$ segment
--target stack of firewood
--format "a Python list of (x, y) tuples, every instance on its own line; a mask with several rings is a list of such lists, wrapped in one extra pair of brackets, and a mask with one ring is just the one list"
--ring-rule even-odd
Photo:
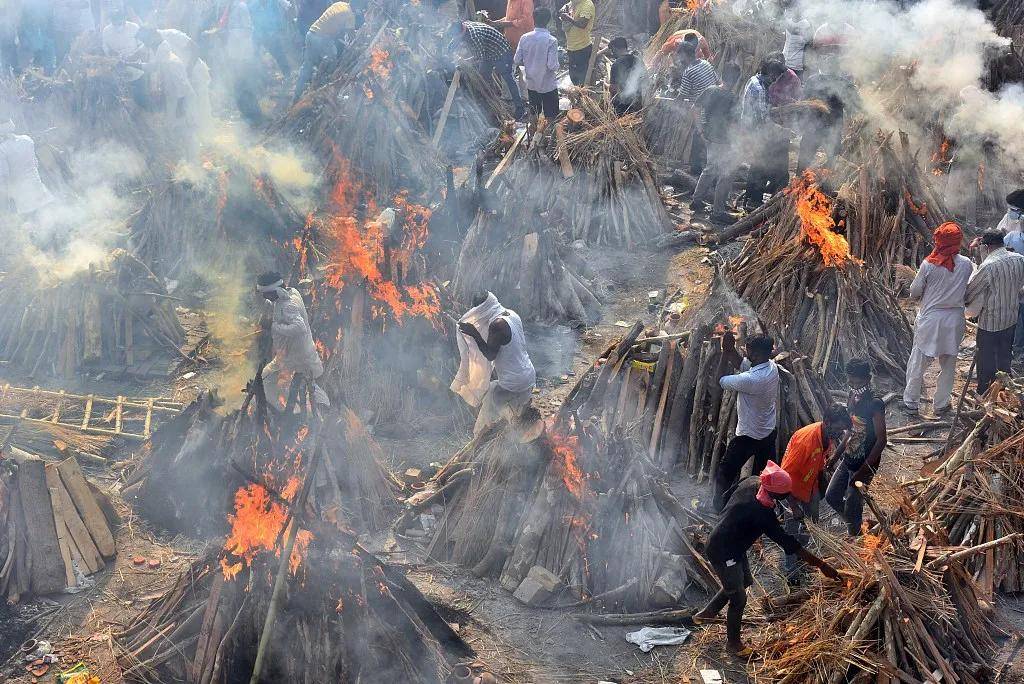
[(0, 359), (33, 375), (37, 373), (71, 376), (83, 369), (117, 366), (131, 372), (138, 362), (163, 360), (157, 371), (166, 374), (170, 363), (181, 356), (186, 334), (177, 317), (175, 305), (161, 283), (143, 263), (125, 251), (118, 249), (102, 262), (63, 278), (56, 278), (26, 265), (1, 275), (0, 284), (4, 296), (0, 302)]
[(1013, 38), (1016, 41), (1020, 41), (1022, 36), (1022, 27), (1024, 27), (1024, 6), (1014, 0), (993, 0), (988, 10), (988, 16), (1001, 35)]
[[(285, 392), (289, 399), (284, 407), (266, 397), (261, 378), (251, 382), (241, 408), (222, 416), (217, 410), (222, 401), (213, 393), (206, 393), (155, 432), (144, 445), (125, 478), (123, 495), (145, 518), (164, 529), (200, 536), (222, 534), (238, 488), (260, 487), (269, 497), (279, 496), (289, 477), (285, 471), (296, 466), (286, 462), (300, 450), (310, 431), (306, 413), (294, 414), (296, 392)], [(382, 453), (355, 414), (343, 406), (326, 412), (322, 420), (321, 445), (323, 453), (312, 499), (322, 510), (328, 510), (357, 530), (381, 530), (396, 504), (397, 481), (384, 466)]]
[[(885, 265), (873, 268), (871, 254), (888, 254), (903, 241), (875, 231), (868, 218), (872, 211), (868, 194), (861, 192), (859, 203), (864, 207), (852, 217), (842, 218), (835, 213), (841, 204), (824, 193), (813, 173), (807, 172), (771, 201), (775, 215), (766, 221), (757, 239), (748, 241), (739, 256), (725, 265), (726, 279), (739, 296), (753, 308), (770, 333), (786, 347), (805, 353), (811, 370), (838, 384), (845, 362), (854, 357), (869, 359), (876, 371), (902, 380), (912, 340), (912, 329), (891, 288), (891, 263), (898, 263), (903, 252), (884, 259)], [(913, 210), (912, 201), (903, 196), (894, 198), (899, 216)], [(845, 219), (846, 236), (836, 230)]]
[(679, 504), (646, 458), (641, 446), (620, 428), (607, 434), (599, 424), (568, 421), (552, 424), (542, 435), (525, 438), (522, 426), (493, 426), (460, 451), (418, 492), (407, 500), (407, 509), (396, 527), (401, 532), (414, 524), (419, 513), (437, 502), (444, 506), (427, 550), (432, 557), (469, 567), (476, 575), (495, 577), (512, 592), (538, 571), (557, 580), (570, 597), (546, 596), (539, 602), (557, 601), (559, 605), (583, 605), (603, 609), (643, 609), (676, 604), (691, 582), (706, 592), (718, 589), (717, 579), (701, 552), (702, 519)]
[(48, 463), (36, 456), (11, 446), (0, 460), (0, 594), (13, 603), (26, 596), (48, 594), (81, 587), (87, 577), (104, 568), (106, 562), (116, 554), (112, 529), (116, 524), (116, 516), (106, 497), (85, 478), (76, 460), (72, 457), (58, 463)]
[(850, 681), (956, 681), (971, 683), (993, 681), (995, 646), (993, 637), (998, 632), (968, 571), (955, 558), (923, 563), (923, 556), (905, 546), (899, 539), (869, 535), (857, 543), (835, 539), (817, 529), (814, 535), (843, 575), (844, 585), (825, 580), (811, 589), (795, 593), (773, 605), (789, 612), (781, 625), (770, 624), (756, 650), (764, 657), (754, 668), (757, 680), (833, 684)]
[(559, 210), (565, 198), (549, 191), (557, 170), (537, 153), (512, 163), (496, 191), (485, 200), (463, 241), (452, 285), (453, 296), (460, 302), (470, 302), (474, 293), (490, 290), (506, 305), (514, 309), (525, 319), (549, 323), (592, 322), (599, 313), (601, 305), (596, 293), (596, 284), (585, 275), (585, 266), (571, 251), (559, 231), (565, 217)]

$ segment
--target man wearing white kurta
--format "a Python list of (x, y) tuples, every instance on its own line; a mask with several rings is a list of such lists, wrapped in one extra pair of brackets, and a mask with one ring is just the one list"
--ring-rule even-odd
[(938, 359), (940, 368), (933, 403), (933, 414), (940, 415), (949, 410), (956, 369), (956, 359), (965, 331), (965, 294), (973, 269), (971, 261), (959, 253), (963, 238), (960, 226), (948, 221), (934, 231), (935, 248), (922, 264), (910, 288), (910, 298), (921, 302), (915, 324), (913, 344), (906, 373), (906, 384), (903, 400), (906, 411), (918, 412), (924, 373), (934, 360)]

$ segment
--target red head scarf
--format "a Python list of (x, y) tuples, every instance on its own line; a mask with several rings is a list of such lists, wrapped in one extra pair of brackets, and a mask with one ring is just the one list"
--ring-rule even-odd
[(760, 484), (756, 497), (761, 504), (767, 507), (774, 507), (775, 501), (769, 494), (789, 494), (792, 489), (792, 483), (790, 475), (773, 461), (769, 461), (759, 476)]
[(931, 253), (926, 257), (926, 261), (953, 271), (955, 267), (954, 257), (958, 254), (961, 248), (963, 237), (962, 231), (959, 225), (953, 222), (945, 222), (936, 228), (933, 234), (935, 245)]

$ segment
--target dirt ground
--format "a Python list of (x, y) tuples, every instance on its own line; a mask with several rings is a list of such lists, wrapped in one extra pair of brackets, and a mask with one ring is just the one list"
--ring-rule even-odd
[[(411, 581), (428, 597), (495, 671), (509, 682), (701, 682), (700, 670), (718, 670), (725, 682), (748, 682), (748, 664), (724, 653), (722, 627), (712, 627), (693, 635), (683, 647), (660, 647), (645, 655), (623, 639), (634, 627), (592, 627), (574, 618), (573, 612), (526, 608), (493, 581), (478, 579), (462, 568), (425, 561), (421, 546), (409, 540), (383, 537), (365, 540), (383, 558), (406, 570)], [(24, 605), (3, 607), (0, 622), (4, 627), (0, 642), (0, 681), (33, 682), (13, 655), (19, 643), (31, 636), (51, 641), (64, 667), (83, 660), (103, 682), (116, 681), (111, 634), (128, 624), (138, 612), (172, 583), (174, 576), (200, 554), (203, 545), (181, 537), (171, 538), (151, 530), (114, 496), (122, 522), (117, 539), (119, 552), (116, 562), (95, 577), (96, 587), (78, 594), (53, 597)], [(617, 336), (638, 319), (652, 324), (658, 313), (648, 311), (648, 292), (655, 290), (669, 294), (681, 289), (688, 311), (698, 307), (713, 274), (706, 248), (694, 246), (677, 254), (622, 255), (597, 249), (586, 257), (603, 278), (608, 302), (601, 319), (595, 326), (569, 334), (573, 343), (565, 349), (566, 330), (538, 334), (539, 339), (553, 340), (558, 352), (550, 354), (536, 403), (546, 414), (556, 408), (575, 380)], [(394, 471), (444, 461), (469, 438), (469, 413), (431, 431), (400, 439), (379, 438)], [(876, 489), (916, 477), (931, 445), (894, 445), (887, 451)], [(779, 552), (769, 544), (754, 562), (768, 591), (785, 591), (777, 569)], [(708, 495), (707, 488), (682, 476), (672, 486), (681, 501), (697, 507)], [(1024, 602), (1001, 599), (998, 608), (1005, 621), (1016, 629), (1024, 628)], [(89, 471), (101, 486), (117, 492), (116, 473)], [(748, 633), (765, 624), (752, 600), (748, 605)], [(901, 426), (911, 420), (890, 403), (889, 426)], [(170, 394), (174, 388), (159, 385), (134, 389), (139, 394)], [(707, 597), (691, 592), (685, 602), (698, 607)], [(135, 559), (159, 560), (159, 567), (137, 566)], [(960, 359), (964, 376), (969, 362), (969, 354)]]

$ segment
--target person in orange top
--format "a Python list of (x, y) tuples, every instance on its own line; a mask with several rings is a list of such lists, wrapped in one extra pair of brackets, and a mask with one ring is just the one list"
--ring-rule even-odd
[[(790, 475), (792, 486), (788, 503), (793, 513), (785, 522), (785, 531), (806, 545), (808, 536), (802, 519), (806, 516), (817, 522), (821, 496), (826, 487), (825, 478), (829, 452), (836, 453), (846, 433), (852, 426), (852, 420), (847, 410), (839, 405), (832, 405), (826, 412), (822, 420), (799, 429), (791, 437), (781, 464), (782, 469)], [(786, 554), (785, 567), (790, 584), (799, 583), (799, 561), (796, 555)]]
[(707, 41), (700, 32), (694, 29), (685, 29), (672, 33), (659, 50), (650, 66), (657, 69), (672, 63), (672, 58), (681, 44), (690, 36), (694, 36), (697, 40), (697, 51), (696, 58), (711, 61), (714, 56)]
[(505, 16), (500, 19), (488, 22), (492, 26), (501, 31), (509, 42), (514, 52), (521, 37), (535, 28), (533, 16), (534, 6), (533, 0), (508, 0)]

